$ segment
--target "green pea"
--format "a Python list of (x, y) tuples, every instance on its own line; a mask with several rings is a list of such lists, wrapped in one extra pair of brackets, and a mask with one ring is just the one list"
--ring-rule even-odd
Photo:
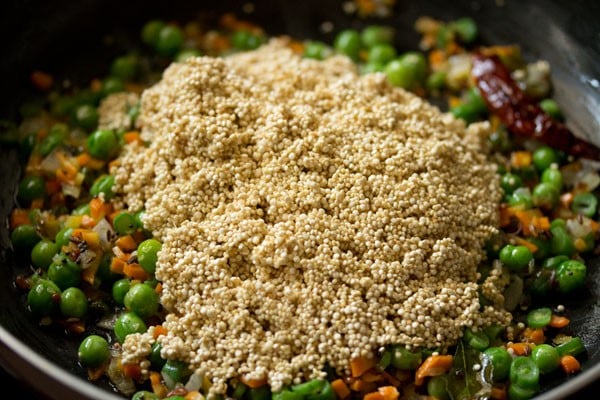
[(572, 211), (590, 218), (594, 217), (597, 211), (598, 205), (598, 198), (592, 193), (586, 192), (576, 194), (573, 198), (573, 201), (571, 207)]
[(560, 264), (564, 261), (568, 260), (569, 258), (568, 256), (562, 255), (552, 257), (548, 258), (544, 261), (542, 265), (544, 268), (553, 269), (557, 269)]
[(471, 347), (480, 351), (482, 351), (489, 347), (490, 343), (488, 336), (484, 332), (480, 330), (476, 332), (469, 328), (465, 329), (463, 338), (466, 343)]
[(258, 48), (263, 42), (263, 38), (260, 36), (245, 30), (238, 30), (233, 33), (231, 37), (231, 42), (234, 48), (244, 51), (248, 50), (252, 50)]
[(54, 282), (46, 279), (40, 278), (35, 283), (28, 292), (27, 301), (29, 308), (33, 313), (45, 316), (51, 315), (53, 313), (58, 309), (58, 305), (60, 301), (61, 290), (59, 288)]
[(557, 204), (559, 200), (560, 192), (554, 185), (547, 183), (542, 182), (535, 186), (532, 192), (532, 200), (534, 205), (545, 210), (552, 210)]
[(88, 306), (88, 301), (86, 296), (82, 290), (76, 287), (69, 287), (62, 292), (61, 297), (60, 304), (60, 308), (61, 312), (64, 316), (69, 317), (81, 318), (87, 314)]
[(427, 63), (423, 54), (418, 52), (412, 51), (405, 53), (398, 58), (389, 62), (386, 66), (385, 71), (390, 82), (394, 85), (410, 90), (422, 85), (427, 75)]
[(138, 65), (138, 58), (134, 55), (125, 55), (115, 58), (113, 61), (110, 68), (111, 75), (123, 81), (129, 81), (135, 78), (137, 73)]
[(100, 129), (93, 132), (88, 138), (87, 143), (89, 152), (92, 157), (102, 160), (107, 160), (115, 156), (119, 151), (119, 139), (113, 130), (109, 129)]
[(541, 146), (534, 151), (532, 155), (532, 160), (538, 171), (543, 171), (550, 167), (553, 164), (558, 164), (559, 159), (556, 151), (552, 147), (546, 146)]
[(187, 377), (191, 375), (191, 372), (188, 367), (184, 362), (178, 360), (174, 360), (168, 359), (161, 369), (161, 375), (169, 377), (173, 384), (179, 383), (183, 383)]
[(175, 60), (178, 62), (184, 62), (189, 59), (192, 58), (199, 57), (202, 55), (201, 52), (195, 49), (186, 49), (182, 50), (176, 55)]
[(550, 256), (552, 250), (550, 241), (546, 240), (541, 237), (531, 237), (526, 240), (535, 245), (538, 249), (533, 253), (534, 259), (539, 260), (543, 260)]
[(81, 269), (79, 265), (73, 261), (68, 256), (61, 254), (53, 260), (48, 269), (48, 279), (52, 280), (57, 286), (63, 290), (69, 287), (73, 287), (78, 286), (81, 282)]
[(101, 91), (103, 96), (107, 96), (111, 94), (122, 92), (125, 90), (123, 82), (121, 79), (114, 76), (109, 76), (102, 80)]
[(162, 345), (158, 342), (154, 342), (151, 347), (151, 352), (149, 358), (152, 368), (156, 370), (160, 370), (164, 365), (166, 361), (161, 355)]
[(108, 342), (106, 339), (98, 335), (90, 335), (83, 339), (78, 348), (78, 356), (79, 360), (83, 366), (93, 368), (97, 367), (108, 361), (110, 354), (110, 350)]
[(468, 123), (471, 123), (480, 120), (482, 117), (477, 107), (470, 103), (461, 103), (453, 107), (449, 110), (457, 119), (462, 119)]
[(39, 148), (39, 152), (42, 157), (44, 157), (51, 153), (55, 148), (65, 140), (69, 132), (67, 124), (62, 123), (55, 123), (51, 128), (47, 136), (43, 140), (40, 144)]
[(538, 387), (526, 388), (516, 384), (511, 383), (508, 388), (508, 398), (511, 400), (528, 400), (534, 397), (538, 393), (539, 389)]
[(443, 89), (446, 83), (446, 75), (447, 75), (445, 71), (440, 70), (433, 72), (427, 77), (426, 84), (427, 89), (432, 90), (439, 90)]
[(127, 235), (131, 234), (136, 231), (137, 225), (134, 216), (127, 212), (121, 212), (117, 215), (116, 215), (113, 221), (113, 225), (115, 232), (119, 235)]
[(73, 228), (66, 226), (65, 226), (56, 234), (55, 238), (55, 242), (58, 247), (58, 251), (60, 251), (61, 250), (63, 246), (65, 246), (69, 245), (71, 236), (73, 231)]
[(558, 368), (560, 361), (560, 356), (556, 348), (550, 345), (546, 344), (538, 344), (532, 351), (531, 357), (537, 365), (541, 373), (544, 374), (552, 372)]
[(527, 325), (532, 328), (536, 329), (539, 328), (543, 328), (547, 326), (551, 322), (552, 314), (552, 310), (546, 306), (542, 308), (534, 309), (528, 313), (527, 318)]
[(119, 305), (124, 305), (124, 300), (125, 296), (131, 287), (131, 282), (129, 278), (123, 278), (114, 282), (112, 288), (112, 296), (115, 302)]
[(37, 199), (41, 199), (45, 197), (46, 193), (45, 182), (43, 178), (39, 176), (31, 175), (26, 175), (20, 182), (18, 186), (17, 199), (20, 204), (25, 207), (29, 206), (32, 201)]
[(137, 252), (138, 261), (141, 266), (146, 272), (150, 274), (154, 274), (158, 257), (158, 252), (162, 249), (162, 244), (158, 240), (151, 238), (153, 239), (147, 239), (140, 243), (138, 247)]
[(367, 62), (362, 66), (361, 73), (364, 74), (380, 72), (384, 72), (385, 68), (385, 64), (372, 62)]
[(539, 381), (539, 368), (532, 358), (523, 356), (518, 356), (513, 359), (510, 368), (509, 375), (511, 384), (515, 384), (521, 387), (534, 389), (538, 387)]
[(549, 167), (542, 172), (541, 178), (541, 182), (545, 183), (550, 184), (555, 187), (559, 191), (561, 191), (563, 186), (563, 177), (561, 171), (557, 168)]
[(125, 295), (123, 301), (126, 309), (135, 313), (142, 318), (146, 318), (157, 313), (159, 306), (159, 299), (158, 295), (153, 288), (145, 284), (137, 284), (130, 288)]
[(392, 364), (395, 368), (403, 370), (414, 370), (420, 365), (422, 358), (421, 352), (412, 352), (403, 346), (394, 346), (392, 349)]
[(553, 118), (557, 120), (563, 120), (563, 115), (560, 109), (560, 108), (555, 100), (548, 98), (541, 101), (540, 101), (539, 105), (545, 113), (549, 115)]
[(564, 219), (560, 218), (556, 218), (552, 220), (550, 226), (551, 229), (558, 227), (566, 229), (566, 222)]
[(142, 209), (134, 214), (134, 218), (136, 223), (136, 227), (142, 229), (144, 228), (143, 222), (143, 218), (145, 214), (145, 210)]
[(561, 226), (557, 225), (553, 227), (551, 223), (550, 233), (551, 231), (551, 243), (552, 251), (553, 255), (561, 255), (570, 256), (574, 254), (576, 250), (572, 239), (566, 228)]
[(51, 110), (50, 110), (52, 114), (58, 117), (64, 117), (70, 115), (73, 111), (76, 105), (75, 99), (70, 96), (60, 96), (52, 101), (51, 106)]
[(533, 255), (531, 251), (525, 246), (521, 245), (516, 246), (508, 244), (502, 248), (499, 255), (500, 261), (510, 269), (514, 271), (520, 271), (526, 268), (533, 259)]
[(380, 44), (392, 44), (394, 40), (395, 32), (394, 28), (389, 26), (377, 25), (371, 25), (366, 27), (361, 31), (360, 35), (360, 39), (363, 46), (370, 48)]
[(477, 25), (473, 19), (468, 17), (465, 17), (457, 19), (450, 24), (450, 28), (455, 32), (460, 40), (464, 43), (472, 43), (476, 39), (478, 34), (478, 30)]
[(361, 41), (360, 34), (356, 30), (350, 29), (346, 29), (339, 32), (336, 36), (334, 40), (334, 48), (339, 52), (353, 59), (354, 60), (358, 60), (361, 47)]
[(84, 203), (86, 204), (82, 204), (75, 208), (72, 213), (74, 215), (90, 215), (91, 213), (91, 209), (89, 203)]
[(509, 206), (514, 207), (519, 207), (523, 209), (530, 209), (533, 207), (533, 203), (530, 190), (526, 187), (522, 187), (515, 190), (508, 198), (508, 202)]
[(562, 356), (567, 355), (576, 356), (586, 351), (584, 343), (580, 337), (575, 336), (569, 340), (563, 343), (559, 344), (556, 348), (559, 355)]
[(132, 397), (131, 400), (161, 400), (159, 399), (161, 398), (152, 392), (144, 390), (136, 392)]
[(158, 54), (164, 56), (170, 57), (175, 55), (181, 48), (183, 44), (184, 40), (184, 35), (182, 30), (178, 26), (172, 25), (164, 25), (160, 30), (155, 44), (155, 48)]
[(508, 377), (512, 360), (510, 353), (503, 347), (488, 347), (483, 353), (484, 357), (486, 357), (491, 362), (492, 366), (492, 376), (494, 381), (497, 382), (504, 381)]
[(522, 187), (523, 183), (521, 177), (518, 175), (508, 172), (503, 175), (501, 179), (501, 186), (505, 193), (510, 195), (518, 188)]
[(120, 343), (123, 343), (127, 335), (134, 333), (142, 333), (146, 331), (147, 327), (145, 323), (138, 315), (133, 312), (124, 312), (118, 316), (115, 322), (114, 328), (114, 332), (117, 339)]
[(558, 285), (558, 290), (562, 293), (570, 293), (584, 285), (587, 273), (587, 266), (581, 262), (574, 260), (568, 260), (561, 263), (558, 267), (556, 273), (556, 278)]
[(74, 118), (76, 124), (85, 130), (90, 131), (96, 128), (98, 121), (99, 116), (96, 107), (88, 104), (84, 104), (79, 106), (75, 109)]
[(90, 194), (93, 196), (97, 196), (103, 193), (105, 198), (108, 199), (112, 198), (114, 195), (113, 189), (115, 178), (111, 175), (103, 175), (96, 179), (90, 189)]
[(308, 41), (305, 45), (303, 56), (307, 58), (317, 59), (318, 60), (322, 60), (326, 58), (329, 54), (330, 50), (326, 44), (320, 41)]
[(141, 38), (144, 43), (152, 47), (156, 47), (160, 33), (163, 28), (166, 24), (161, 20), (151, 20), (146, 22), (143, 27), (141, 33)]
[(26, 252), (30, 253), (32, 249), (41, 239), (35, 228), (29, 224), (24, 224), (16, 227), (11, 233), (11, 242), (16, 251), (21, 252)]
[(448, 44), (454, 41), (455, 31), (449, 26), (442, 23), (437, 31), (436, 38), (436, 46), (442, 49), (446, 48)]
[(53, 258), (58, 252), (58, 246), (53, 242), (47, 239), (43, 239), (36, 244), (32, 249), (31, 254), (31, 260), (34, 267), (44, 269), (46, 271), (52, 262)]
[(444, 375), (440, 375), (429, 378), (427, 384), (427, 392), (429, 396), (432, 396), (439, 400), (446, 400), (450, 398), (447, 388), (448, 383), (447, 382), (447, 377)]
[(395, 58), (396, 58), (397, 54), (396, 49), (392, 45), (388, 44), (379, 44), (374, 46), (369, 49), (367, 58), (367, 62), (371, 63), (375, 63), (386, 64)]

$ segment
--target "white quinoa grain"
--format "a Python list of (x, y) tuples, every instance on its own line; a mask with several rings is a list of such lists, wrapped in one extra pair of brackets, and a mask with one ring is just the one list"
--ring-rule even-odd
[[(283, 40), (275, 40), (256, 50), (219, 59), (202, 56), (169, 66), (160, 82), (143, 92), (139, 120), (143, 139), (152, 142), (146, 147), (131, 143), (113, 169), (117, 187), (129, 209), (146, 208), (144, 224), (163, 243), (155, 275), (164, 283), (160, 301), (169, 313), (164, 323), (169, 333), (156, 339), (163, 345), (162, 356), (184, 360), (212, 381), (211, 393), (222, 393), (228, 380), (243, 376), (267, 379), (273, 390), (301, 379), (319, 376), (326, 360), (341, 373), (348, 372), (350, 358), (375, 355), (377, 349), (392, 343), (416, 347), (447, 347), (458, 341), (465, 327), (507, 322), (511, 315), (502, 310), (498, 282), (490, 281), (484, 288), (493, 305), (480, 311), (476, 267), (484, 259), (483, 244), (496, 230), (501, 193), (494, 165), (487, 159), (483, 143), (490, 126), (486, 123), (466, 125), (414, 95), (389, 84), (383, 74), (358, 75), (356, 67), (349, 59), (337, 55), (324, 61), (304, 59), (290, 51)], [(124, 345), (124, 360), (133, 361), (148, 357), (152, 332), (128, 337)]]

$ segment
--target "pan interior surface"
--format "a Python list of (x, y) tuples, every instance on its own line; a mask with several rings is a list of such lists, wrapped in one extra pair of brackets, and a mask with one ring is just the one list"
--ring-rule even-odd
[[(2, 37), (11, 38), (0, 61), (0, 87), (5, 88), (0, 104), (0, 118), (12, 118), (17, 114), (19, 104), (34, 96), (27, 85), (29, 73), (34, 69), (46, 70), (57, 76), (83, 82), (105, 73), (107, 61), (137, 46), (140, 28), (149, 18), (191, 20), (203, 9), (213, 16), (230, 11), (256, 22), (272, 35), (287, 33), (297, 38), (318, 39), (331, 43), (334, 33), (321, 31), (322, 22), (332, 22), (335, 31), (348, 27), (358, 28), (373, 23), (389, 23), (398, 28), (396, 39), (399, 49), (414, 50), (419, 39), (412, 25), (419, 16), (428, 15), (445, 21), (469, 15), (477, 21), (483, 43), (520, 44), (526, 58), (547, 60), (551, 64), (555, 96), (567, 118), (569, 127), (577, 134), (600, 145), (600, 19), (600, 4), (593, 1), (456, 1), (396, 1), (393, 15), (384, 19), (375, 18), (361, 19), (342, 10), (342, 1), (313, 0), (300, 2), (277, 0), (254, 1), (251, 13), (245, 2), (226, 0), (219, 2), (190, 2), (174, 0), (169, 2), (118, 1), (48, 2), (30, 0), (1, 2), (0, 8)], [(6, 222), (0, 228), (0, 282), (0, 363), (37, 389), (55, 398), (103, 399), (120, 397), (105, 380), (91, 385), (84, 370), (73, 362), (80, 338), (75, 337), (65, 340), (62, 332), (42, 328), (26, 311), (25, 299), (13, 284), (16, 276), (27, 271), (19, 267), (10, 244), (8, 228)], [(588, 262), (590, 275), (587, 287), (564, 303), (574, 330), (584, 341), (588, 351), (582, 362), (583, 372), (567, 379), (561, 375), (546, 386), (538, 398), (547, 400), (565, 398), (600, 378), (600, 257)], [(3, 168), (0, 177), (0, 217), (6, 221), (14, 204), (16, 187), (22, 172), (16, 149), (0, 148)]]

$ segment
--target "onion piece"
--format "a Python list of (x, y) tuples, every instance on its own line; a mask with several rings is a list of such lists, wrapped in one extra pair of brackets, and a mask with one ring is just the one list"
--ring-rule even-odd
[(117, 390), (127, 396), (130, 396), (137, 391), (136, 386), (133, 380), (125, 375), (123, 370), (120, 356), (112, 357), (106, 372), (110, 380), (115, 386)]
[(199, 391), (202, 385), (203, 380), (203, 376), (200, 375), (196, 373), (193, 373), (189, 378), (186, 384), (185, 383), (185, 388), (189, 391)]
[(103, 251), (107, 252), (107, 251), (111, 250), (112, 246), (112, 242), (115, 237), (115, 233), (113, 228), (107, 220), (104, 218), (98, 222), (93, 228), (94, 231), (98, 233), (99, 238), (101, 246)]

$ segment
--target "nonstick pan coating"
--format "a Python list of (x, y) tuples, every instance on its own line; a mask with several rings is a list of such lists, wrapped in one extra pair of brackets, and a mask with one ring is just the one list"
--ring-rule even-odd
[[(414, 19), (422, 15), (448, 20), (469, 15), (479, 23), (481, 42), (493, 44), (520, 44), (527, 60), (544, 59), (551, 63), (556, 100), (567, 117), (569, 127), (577, 134), (600, 144), (600, 10), (600, 3), (593, 1), (520, 1), (502, 0), (458, 1), (436, 0), (397, 0), (393, 16), (388, 19), (359, 19), (342, 11), (342, 1), (312, 0), (306, 1), (266, 0), (253, 2), (255, 11), (245, 16), (263, 26), (269, 34), (288, 33), (296, 37), (332, 41), (334, 33), (322, 34), (319, 28), (324, 21), (331, 21), (337, 30), (346, 27), (359, 27), (372, 23), (393, 23), (397, 29), (397, 44), (400, 49), (415, 49), (418, 37), (413, 28)], [(0, 87), (4, 90), (0, 100), (0, 118), (14, 118), (21, 102), (31, 96), (26, 77), (34, 68), (82, 82), (104, 74), (110, 59), (136, 46), (141, 25), (150, 18), (191, 20), (202, 10), (209, 10), (214, 16), (228, 10), (242, 15), (242, 1), (178, 1), (154, 2), (134, 0), (126, 1), (29, 1), (3, 1), (0, 6), (0, 36), (3, 40), (3, 54), (0, 61)], [(28, 384), (52, 398), (61, 399), (121, 399), (104, 380), (97, 385), (89, 383), (83, 370), (74, 363), (79, 338), (65, 341), (63, 333), (41, 329), (25, 310), (24, 297), (13, 286), (14, 277), (20, 272), (10, 245), (7, 223), (0, 226), (0, 363)], [(570, 378), (560, 376), (539, 395), (539, 399), (565, 398), (600, 379), (600, 259), (589, 262), (590, 281), (585, 289), (565, 302), (575, 331), (584, 341), (588, 350), (583, 362), (583, 372)], [(0, 218), (5, 221), (13, 206), (15, 189), (21, 173), (16, 150), (3, 147), (0, 151)]]

